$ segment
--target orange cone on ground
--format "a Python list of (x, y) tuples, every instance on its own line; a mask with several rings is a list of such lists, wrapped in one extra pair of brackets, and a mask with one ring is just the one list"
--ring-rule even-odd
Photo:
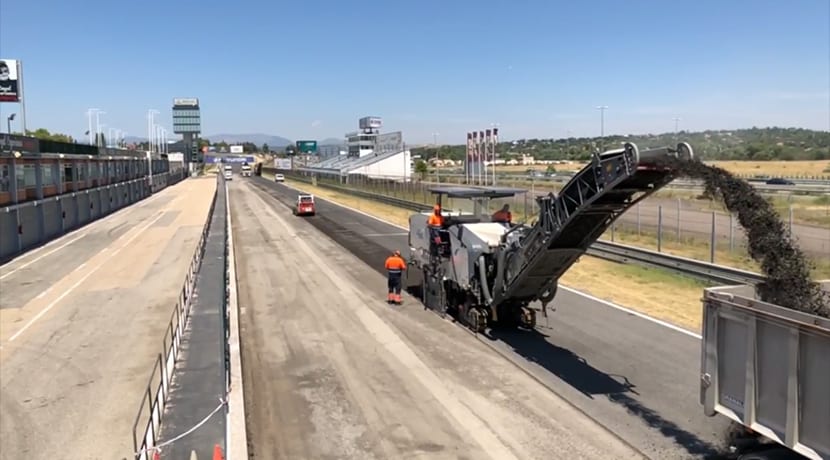
[(154, 460), (160, 460), (160, 453), (158, 449), (154, 450), (153, 459)]
[(219, 444), (215, 444), (213, 456), (213, 460), (224, 460), (224, 458), (222, 450)]

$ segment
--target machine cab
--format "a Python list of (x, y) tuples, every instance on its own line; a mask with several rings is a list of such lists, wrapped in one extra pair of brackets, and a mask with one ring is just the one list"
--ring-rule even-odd
[(411, 215), (409, 221), (409, 235), (410, 257), (416, 259), (426, 259), (428, 254), (435, 256), (450, 257), (451, 233), (458, 240), (465, 240), (462, 231), (474, 233), (480, 250), (488, 250), (484, 246), (492, 247), (498, 245), (502, 235), (510, 229), (510, 223), (494, 221), (494, 213), (513, 200), (508, 200), (516, 195), (526, 193), (526, 190), (514, 188), (490, 186), (473, 187), (469, 186), (432, 187), (429, 191), (436, 197), (435, 203), (441, 206), (444, 224), (440, 229), (430, 229), (427, 223), (432, 210)]

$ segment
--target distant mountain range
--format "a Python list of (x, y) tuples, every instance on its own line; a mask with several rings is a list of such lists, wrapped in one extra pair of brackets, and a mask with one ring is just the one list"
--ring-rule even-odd
[[(280, 136), (257, 133), (255, 134), (218, 134), (203, 136), (203, 138), (207, 139), (212, 143), (217, 143), (223, 141), (229, 144), (236, 144), (246, 142), (250, 142), (260, 146), (267, 143), (269, 147), (275, 148), (279, 148), (294, 144), (293, 140)], [(327, 138), (322, 140), (318, 140), (318, 146), (341, 145), (345, 145), (345, 140), (338, 138)], [(124, 140), (128, 143), (133, 143), (146, 142), (147, 138), (139, 137), (128, 137)]]

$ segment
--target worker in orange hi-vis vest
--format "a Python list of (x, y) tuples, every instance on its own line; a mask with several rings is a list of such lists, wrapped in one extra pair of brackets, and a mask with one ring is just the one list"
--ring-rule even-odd
[(402, 280), (402, 275), (406, 268), (406, 262), (401, 256), (400, 251), (396, 250), (393, 255), (392, 255), (386, 259), (385, 266), (388, 276), (388, 292), (387, 303), (393, 303), (402, 304), (401, 292)]
[(512, 215), (509, 209), (509, 204), (505, 204), (500, 210), (495, 212), (491, 217), (491, 221), (501, 223), (508, 224), (512, 224)]

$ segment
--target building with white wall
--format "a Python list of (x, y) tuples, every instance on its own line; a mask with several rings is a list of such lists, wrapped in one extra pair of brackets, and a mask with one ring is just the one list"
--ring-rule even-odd
[(345, 155), (325, 159), (319, 163), (300, 168), (303, 170), (323, 175), (337, 175), (343, 177), (353, 174), (359, 174), (374, 178), (409, 181), (413, 172), (413, 165), (411, 152), (406, 149), (402, 137), (402, 131), (380, 134), (382, 123), (381, 117), (368, 116), (359, 119), (359, 130), (346, 134), (347, 144), (347, 151)]

